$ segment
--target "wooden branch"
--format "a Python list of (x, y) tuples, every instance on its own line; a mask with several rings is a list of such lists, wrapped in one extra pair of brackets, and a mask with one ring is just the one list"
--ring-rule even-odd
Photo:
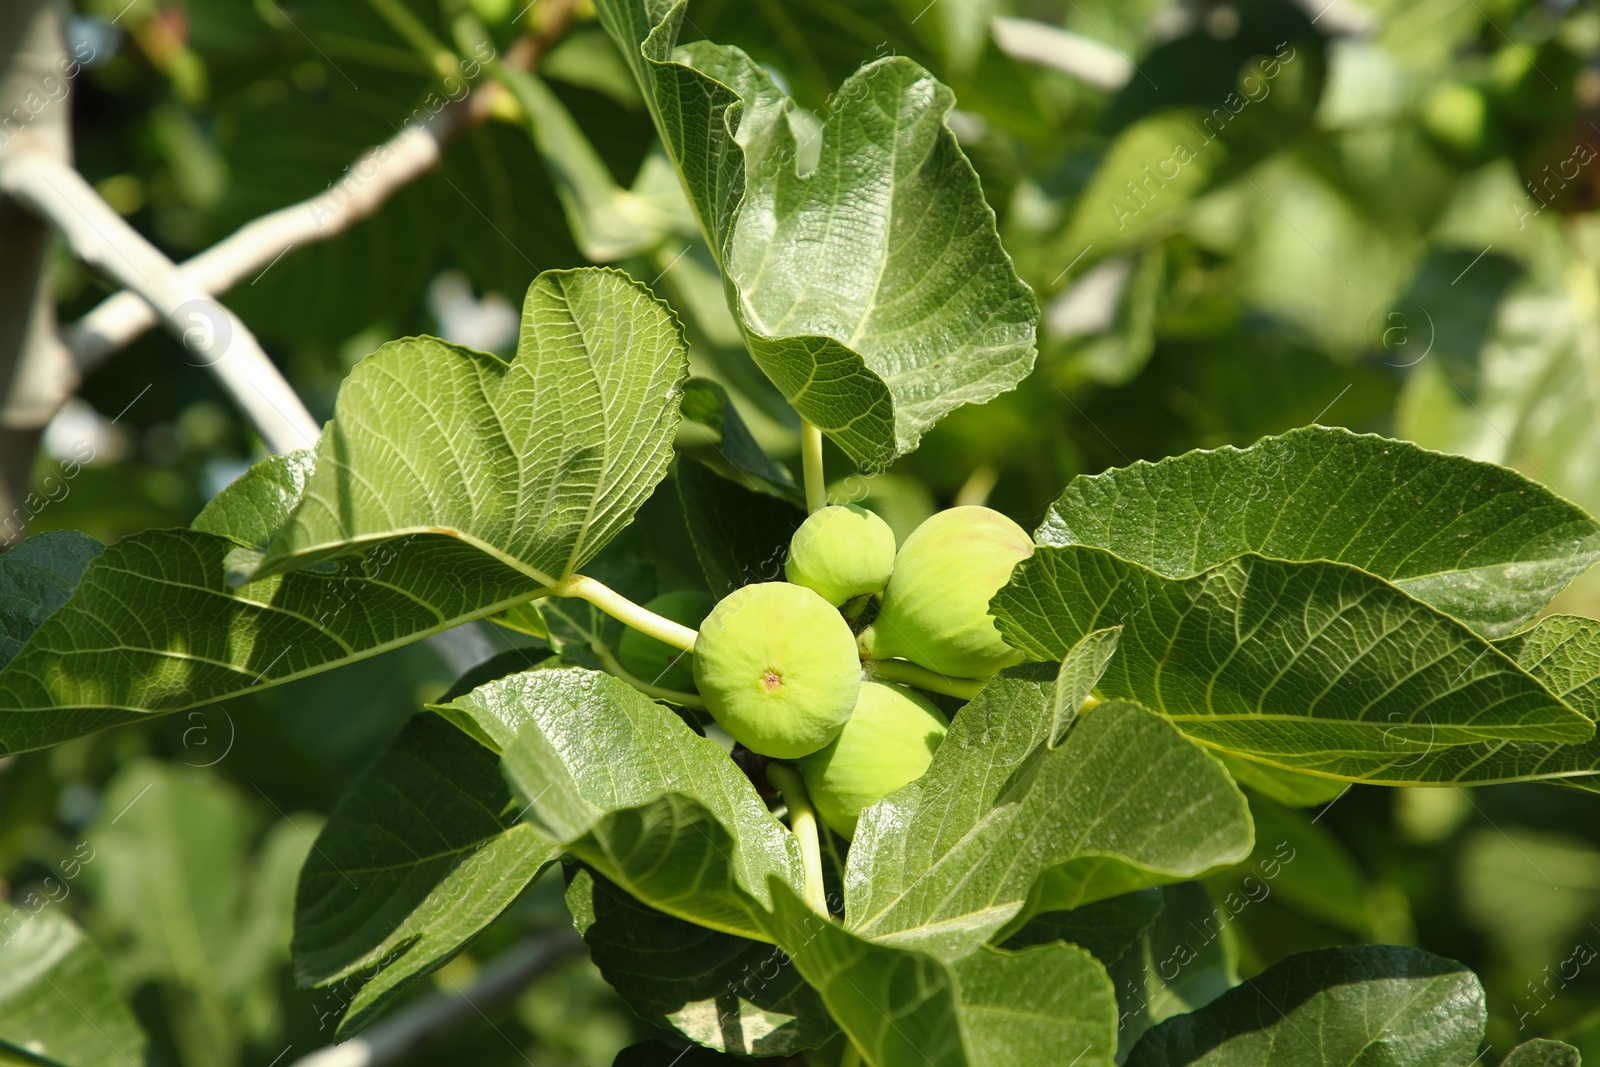
[[(0, 376), (0, 552), (23, 534), (30, 513), (27, 503), (29, 483), (42, 430), (79, 382), (69, 354), (59, 340), (47, 265), (52, 238), (47, 223), (17, 206), (0, 200)], [(0, 5), (0, 159), (21, 151), (37, 152), (65, 162), (70, 160), (69, 97), (71, 81), (82, 65), (67, 53), (62, 6), (55, 0), (18, 0)]]
[(55, 225), (77, 257), (94, 269), (135, 292), (202, 365), (208, 366), (275, 453), (313, 445), (320, 428), (243, 322), (203, 290), (186, 281), (176, 266), (111, 208), (70, 165), (43, 153), (19, 152), (0, 159), (0, 192)]
[(437, 994), (413, 1002), (349, 1041), (325, 1048), (300, 1059), (291, 1067), (375, 1067), (398, 1060), (432, 1038), (463, 1023), (482, 1018), (504, 1004), (537, 979), (584, 951), (583, 942), (569, 932), (526, 941), (484, 965), (469, 990)]
[[(342, 178), (317, 196), (253, 220), (228, 237), (182, 264), (180, 270), (184, 284), (206, 294), (219, 294), (262, 271), (293, 248), (329, 240), (374, 214), (395, 192), (437, 166), (445, 144), (464, 128), (481, 121), (487, 115), (489, 98), (482, 87), (462, 100), (449, 104), (420, 124), (408, 125), (391, 140), (366, 152), (347, 168)], [(158, 320), (150, 305), (135, 292), (125, 291), (112, 295), (81, 318), (65, 335), (79, 372), (84, 374), (151, 328)]]

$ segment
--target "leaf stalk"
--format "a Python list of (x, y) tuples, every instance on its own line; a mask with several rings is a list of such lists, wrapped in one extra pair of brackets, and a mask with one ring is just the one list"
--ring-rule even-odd
[(815, 512), (827, 505), (827, 495), (823, 464), (823, 438), (821, 430), (803, 417), (801, 427), (801, 447), (804, 485), (808, 512)]
[(632, 628), (683, 651), (692, 652), (697, 638), (697, 631), (646, 609), (592, 578), (582, 575), (574, 575), (550, 589), (554, 595), (583, 599)]
[(904, 660), (868, 660), (866, 667), (868, 677), (874, 680), (903, 684), (964, 700), (972, 700), (984, 686), (987, 680), (947, 676)]
[(819, 915), (825, 918), (829, 916), (823, 879), (819, 831), (816, 814), (803, 780), (797, 769), (790, 765), (775, 762), (768, 764), (766, 771), (768, 780), (780, 790), (788, 810), (791, 828), (800, 846), (804, 875), (803, 896), (806, 903)]

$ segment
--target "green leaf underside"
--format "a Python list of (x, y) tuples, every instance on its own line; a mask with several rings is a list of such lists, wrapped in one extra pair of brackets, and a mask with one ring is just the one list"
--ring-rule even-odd
[(71, 531), (48, 531), (29, 538), (0, 556), (0, 669), (11, 661), (34, 632), (69, 599), (87, 566), (102, 550), (102, 545), (86, 535)]
[(678, 398), (688, 370), (682, 329), (668, 307), (620, 271), (588, 269), (540, 274), (527, 293), (516, 357), (511, 362), (427, 337), (390, 342), (362, 361), (342, 384), (333, 419), (318, 444), (316, 465), (292, 518), (276, 533), (256, 576), (295, 569), (361, 545), (434, 532), (458, 537), (544, 586), (563, 580), (588, 561), (625, 525), (667, 471), (678, 420)]
[(1486, 1023), (1483, 991), (1475, 976), (1459, 964), (1413, 949), (1387, 945), (1318, 950), (1289, 957), (1195, 1012), (1165, 1021), (1146, 1034), (1127, 1060), (1127, 1067), (1340, 1067), (1380, 1063), (1394, 1067), (1467, 1067), (1475, 1062)]
[[(830, 1014), (880, 1063), (1015, 1064), (1015, 1056), (1046, 1047), (1089, 1049), (1083, 1061), (1108, 1067), (1115, 1042), (1115, 1006), (1108, 979), (1088, 953), (1058, 943), (1014, 954), (983, 947), (988, 957), (945, 962), (920, 952), (869, 942), (809, 912), (798, 896), (800, 858), (791, 834), (768, 812), (749, 783), (720, 748), (690, 731), (675, 715), (609, 677), (582, 670), (546, 670), (511, 676), (475, 690), (445, 710), (474, 721), (483, 735), (504, 747), (503, 770), (527, 803), (526, 818), (550, 838), (643, 905), (712, 930), (778, 945), (827, 1005)], [(1030, 991), (1014, 1025), (1003, 1022), (1002, 1003), (1019, 987)], [(1047, 726), (1049, 680), (1045, 678), (1035, 729), (1041, 741)]]
[[(1533, 780), (1548, 780), (1600, 792), (1600, 739), (1571, 744), (1500, 740), (1453, 746), (1417, 746), (1412, 753), (1399, 753), (1375, 775), (1363, 762), (1335, 756), (1305, 765), (1318, 773), (1401, 783), (1438, 784), (1485, 784)], [(1600, 621), (1577, 616), (1559, 615), (1548, 617), (1526, 631), (1496, 642), (1495, 646), (1562, 701), (1592, 721), (1600, 721)]]
[(337, 1032), (344, 1037), (364, 1027), (395, 996), (452, 958), (492, 921), (560, 854), (528, 826), (515, 820), (516, 807), (493, 753), (432, 713), (413, 717), (370, 771), (340, 799), (299, 875), (292, 949), (300, 982), (323, 985), (359, 974), (364, 981), (351, 1000)]
[(846, 869), (847, 927), (863, 936), (920, 949), (948, 959), (962, 956), (1022, 918), (1031, 893), (1040, 908), (1059, 910), (1225, 866), (1248, 856), (1252, 832), (1244, 799), (1217, 761), (1158, 717), (1123, 702), (1100, 706), (1081, 717), (1058, 749), (1045, 747), (1053, 722), (1053, 670), (1037, 664), (1003, 670), (956, 718), (925, 776), (862, 813)]
[(14, 752), (43, 747), (148, 715), (196, 707), (261, 686), (281, 683), (378, 653), (528, 598), (534, 591), (528, 580), (454, 538), (418, 536), (394, 548), (343, 559), (332, 573), (299, 572), (230, 588), (225, 577), (226, 558), (237, 545), (225, 538), (189, 530), (159, 530), (132, 535), (112, 545), (91, 563), (72, 599), (43, 625), (0, 676), (0, 750)]
[(448, 705), (450, 714), (469, 718), (504, 751), (502, 768), (527, 807), (525, 817), (544, 835), (652, 908), (717, 930), (766, 942), (772, 939), (755, 916), (767, 905), (768, 876), (800, 884), (799, 850), (788, 830), (769, 813), (749, 781), (715, 743), (695, 734), (677, 715), (611, 677), (580, 669), (552, 669), (511, 676), (480, 688)]
[(1050, 747), (1057, 747), (1065, 737), (1083, 704), (1089, 699), (1115, 652), (1122, 634), (1119, 626), (1093, 631), (1083, 636), (1063, 658), (1056, 680), (1053, 698), (1053, 719), (1049, 741)]
[(35, 912), (2, 901), (6, 939), (0, 941), (0, 1040), (72, 1067), (121, 1067), (142, 1061), (146, 1039), (117, 990), (106, 963), (97, 949), (71, 921), (47, 906)]
[(1423, 449), (1411, 443), (1310, 425), (1241, 449), (1190, 452), (1152, 464), (1145, 462), (1074, 480), (1051, 508), (1035, 537), (1041, 545), (1081, 544), (1104, 548), (1171, 578), (1190, 578), (1244, 553), (1297, 561), (1330, 560), (1351, 564), (1383, 579), (1489, 636), (1503, 636), (1528, 621), (1568, 582), (1600, 559), (1600, 526), (1581, 509), (1507, 468)]
[(784, 952), (773, 945), (710, 930), (646, 907), (605, 879), (583, 868), (571, 872), (567, 895), (568, 906), (598, 968), (609, 983), (641, 1017), (663, 1028), (674, 1028), (692, 1040), (722, 1051), (748, 1056), (783, 1056), (820, 1045), (839, 1032), (815, 991), (805, 983)]
[(759, 66), (739, 50), (700, 42), (674, 48), (687, 5), (601, 0), (599, 14), (632, 67), (706, 236), (728, 279), (729, 300), (752, 355), (794, 406), (858, 462), (879, 464), (914, 448), (922, 433), (957, 405), (982, 402), (1012, 387), (1032, 368), (1037, 305), (1003, 251), (977, 178), (944, 121), (955, 97), (917, 64), (897, 56), (870, 63), (844, 82), (821, 129), (821, 158), (813, 172), (799, 175), (788, 113), (794, 107)]
[(1083, 949), (1058, 942), (1015, 952), (984, 946), (950, 964), (921, 953), (866, 940), (812, 914), (788, 885), (773, 881), (772, 891), (777, 937), (809, 984), (816, 988), (836, 1020), (863, 1051), (867, 1062), (894, 1067), (1014, 1067), (1019, 1064), (1075, 1061), (1076, 1067), (1112, 1067), (1117, 1013), (1114, 994), (1103, 968)]
[[(148, 531), (122, 539), (90, 563), (73, 597), (43, 624), (0, 676), (0, 753), (43, 747), (151, 714), (183, 710), (334, 667), (526, 602), (540, 584), (503, 546), (489, 551), (462, 536), (431, 532), (355, 538), (317, 566), (231, 586), (226, 576), (261, 563), (261, 550), (285, 525), (302, 530), (302, 493), (319, 480), (313, 466), (324, 463), (355, 481), (425, 508), (431, 490), (443, 510), (503, 507), (528, 524), (518, 542), (566, 560), (588, 559), (626, 522), (666, 471), (676, 419), (673, 399), (687, 362), (675, 319), (641, 287), (612, 270), (544, 275), (530, 292), (519, 358), (511, 364), (429, 339), (395, 342), (359, 365), (349, 403), (372, 433), (326, 434), (320, 448), (338, 453), (332, 461), (303, 450), (259, 463), (206, 506), (190, 530)], [(450, 426), (443, 412), (452, 402), (462, 421), (453, 425), (486, 464), (509, 465), (508, 479), (474, 495), (447, 462), (432, 463), (428, 477), (350, 467), (352, 443), (381, 452), (380, 438), (420, 409)], [(483, 385), (491, 360), (505, 380), (538, 379), (544, 392), (518, 394), (556, 414), (532, 426), (517, 442), (525, 452), (492, 453), (485, 441), (509, 441), (488, 398), (475, 409), (453, 390), (466, 376)], [(586, 348), (564, 331), (552, 306), (565, 299), (567, 331), (576, 315), (602, 325), (614, 348)], [(354, 399), (371, 380), (415, 391), (386, 414)], [(518, 467), (552, 463), (543, 480), (519, 481)], [(426, 434), (407, 431), (407, 449), (425, 450)], [(581, 383), (570, 407), (563, 374)], [(533, 497), (537, 483), (551, 490), (542, 508)], [(519, 512), (505, 497), (527, 497)]]
[(1169, 579), (1100, 548), (1071, 546), (1038, 548), (990, 603), (1005, 639), (1033, 659), (1058, 660), (1084, 634), (1113, 623), (1124, 626), (1119, 648), (1099, 686), (1104, 694), (1129, 698), (1166, 716), (1191, 736), (1209, 745), (1255, 756), (1280, 766), (1324, 772), (1337, 759), (1345, 774), (1383, 782), (1394, 764), (1442, 746), (1501, 739), (1573, 743), (1591, 738), (1594, 725), (1465, 626), (1358, 569), (1334, 562), (1291, 562), (1246, 555), (1186, 579)]

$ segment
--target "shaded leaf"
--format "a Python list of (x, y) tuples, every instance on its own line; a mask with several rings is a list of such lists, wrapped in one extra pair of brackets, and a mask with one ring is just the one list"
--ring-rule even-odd
[(47, 531), (26, 539), (0, 556), (0, 669), (12, 660), (32, 634), (69, 599), (90, 562), (102, 551), (102, 545), (86, 535), (71, 531)]
[(1059, 940), (1080, 945), (1106, 965), (1117, 962), (1157, 919), (1163, 909), (1163, 896), (1160, 888), (1148, 888), (1094, 902), (1072, 910), (1043, 912), (1034, 916), (1004, 943), (1006, 948), (1020, 948)]
[(1581, 1067), (1581, 1055), (1577, 1049), (1563, 1042), (1541, 1038), (1526, 1042), (1514, 1048), (1502, 1063), (1501, 1067)]
[[(681, 406), (685, 423), (703, 427), (708, 438), (705, 444), (691, 449), (692, 453), (704, 463), (748, 489), (769, 494), (799, 507), (804, 505), (803, 495), (787, 469), (766, 455), (749, 431), (724, 387), (711, 379), (692, 377), (685, 385)], [(680, 436), (680, 452), (685, 448)]]
[(1486, 1023), (1483, 990), (1474, 976), (1459, 964), (1413, 949), (1385, 945), (1312, 951), (1287, 958), (1199, 1011), (1169, 1020), (1148, 1032), (1127, 1061), (1128, 1067), (1175, 1067), (1179, 1065), (1328, 1067), (1380, 1062), (1398, 1067), (1467, 1067), (1475, 1061)]
[(805, 511), (795, 504), (753, 492), (711, 471), (700, 463), (685, 460), (678, 464), (676, 482), (686, 525), (710, 591), (719, 598), (748, 583), (782, 581), (791, 538), (805, 518)]
[(559, 852), (516, 818), (517, 806), (500, 774), (495, 754), (433, 714), (413, 716), (374, 766), (338, 801), (301, 870), (296, 897), (293, 949), (297, 978), (304, 984), (326, 985), (358, 974), (362, 981), (338, 1026), (340, 1037), (362, 1030), (401, 992), (454, 957), (517, 898)]
[[(25, 1063), (51, 1062), (76, 1067), (123, 1067), (143, 1060), (146, 1039), (116, 986), (99, 950), (68, 918), (47, 906), (35, 912), (12, 906), (4, 923), (6, 938), (0, 942), (0, 1040), (7, 1046), (19, 1046), (27, 1051), (10, 1062)], [(10, 1054), (0, 1050), (0, 1061)]]
[(696, 926), (640, 904), (611, 883), (583, 868), (570, 871), (566, 902), (600, 972), (637, 1014), (658, 1026), (675, 1029), (700, 1044), (739, 1055), (782, 1056), (820, 1045), (839, 1032), (814, 990), (806, 984), (779, 947)]

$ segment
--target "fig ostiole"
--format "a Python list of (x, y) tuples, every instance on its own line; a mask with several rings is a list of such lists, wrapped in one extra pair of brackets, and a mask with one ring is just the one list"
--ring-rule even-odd
[(731, 736), (753, 752), (780, 759), (797, 759), (820, 749), (834, 739), (850, 717), (861, 688), (861, 666), (854, 635), (838, 611), (815, 591), (793, 583), (776, 582), (745, 585), (719, 602), (700, 626), (694, 650), (694, 680), (711, 716)]
[(850, 504), (823, 507), (810, 515), (792, 536), (784, 573), (789, 582), (812, 589), (836, 608), (855, 598), (881, 591), (888, 581), (894, 564), (896, 545), (894, 532), (882, 518), (860, 506)]
[[(646, 684), (680, 692), (694, 691), (693, 655), (632, 628), (625, 630), (617, 646), (617, 660), (625, 670)], [(656, 597), (643, 605), (649, 611), (691, 628), (697, 628), (715, 605), (715, 598), (703, 591), (691, 590), (669, 592)]]
[(927, 769), (935, 749), (944, 737), (949, 724), (944, 714), (927, 699), (904, 686), (869, 681), (863, 683), (852, 715), (833, 742), (797, 762), (817, 813), (832, 830), (847, 839), (853, 838), (860, 813), (894, 790), (920, 777)]
[(1011, 519), (987, 507), (963, 506), (939, 512), (922, 523), (902, 544), (884, 593), (881, 610), (862, 641), (874, 659), (901, 658), (949, 677), (984, 678), (1023, 657), (1004, 642), (988, 610), (990, 598), (1007, 583), (1016, 564), (1032, 555), (1034, 546), (1028, 534)]

